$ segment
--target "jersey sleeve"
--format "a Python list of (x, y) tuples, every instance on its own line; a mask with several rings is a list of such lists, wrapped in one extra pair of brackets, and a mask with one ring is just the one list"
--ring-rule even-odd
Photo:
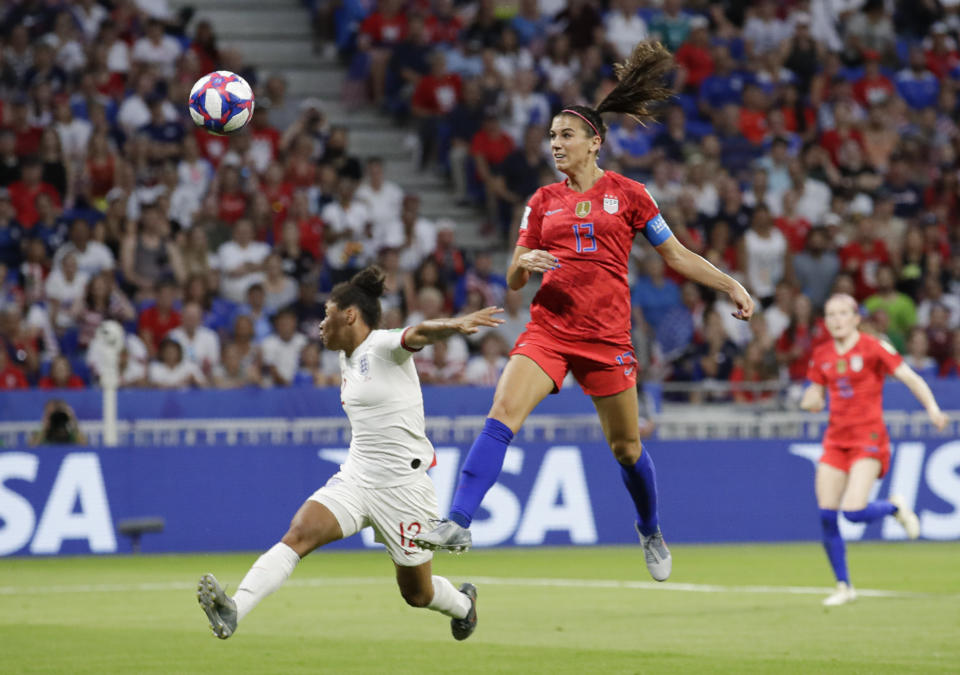
[(816, 354), (813, 354), (809, 360), (806, 379), (815, 384), (823, 386), (827, 386), (827, 380), (821, 369), (817, 367), (817, 361)]
[(412, 354), (421, 350), (410, 348), (404, 341), (404, 336), (409, 329), (408, 328), (379, 331), (380, 335), (377, 336), (377, 341), (374, 345), (374, 350), (377, 355), (394, 362), (400, 365), (410, 358)]
[(662, 215), (656, 202), (643, 185), (639, 184), (634, 194), (635, 206), (635, 212), (633, 227), (641, 232), (650, 244), (655, 247), (665, 242), (672, 236), (672, 232)]
[(875, 340), (873, 351), (880, 364), (882, 371), (886, 374), (891, 374), (903, 361), (902, 357), (891, 343), (884, 339), (880, 338)]
[(526, 205), (520, 222), (517, 246), (520, 246), (531, 249), (541, 249), (541, 234), (542, 216), (543, 194), (541, 190), (537, 190)]

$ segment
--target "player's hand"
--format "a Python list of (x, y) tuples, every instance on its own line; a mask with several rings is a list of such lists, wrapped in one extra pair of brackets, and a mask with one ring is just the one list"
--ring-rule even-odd
[(454, 329), (458, 332), (465, 335), (474, 334), (478, 331), (480, 327), (496, 327), (505, 321), (492, 315), (504, 312), (502, 308), (491, 306), (452, 320)]
[(949, 417), (941, 411), (939, 411), (929, 413), (929, 417), (933, 425), (940, 431), (944, 430), (949, 423)]
[(520, 268), (532, 272), (539, 272), (543, 273), (560, 267), (560, 262), (554, 255), (546, 251), (537, 249), (523, 254), (517, 259), (517, 263)]
[(739, 308), (731, 315), (736, 318), (744, 321), (748, 321), (754, 313), (755, 305), (754, 301), (746, 290), (741, 284), (737, 283), (733, 289), (728, 294), (731, 300)]

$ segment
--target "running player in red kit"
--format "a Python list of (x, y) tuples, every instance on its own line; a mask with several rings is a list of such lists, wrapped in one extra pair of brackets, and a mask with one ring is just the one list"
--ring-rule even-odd
[(449, 516), (432, 531), (413, 540), (424, 549), (466, 550), (473, 543), (468, 527), (483, 498), (499, 475), (507, 447), (529, 414), (548, 394), (558, 391), (569, 370), (593, 401), (608, 443), (621, 467), (622, 479), (636, 507), (638, 530), (650, 574), (659, 581), (670, 576), (671, 558), (659, 529), (654, 465), (639, 441), (635, 359), (631, 339), (628, 257), (636, 234), (641, 232), (673, 269), (693, 280), (727, 293), (738, 308), (737, 317), (748, 321), (755, 305), (742, 285), (678, 242), (643, 185), (596, 165), (607, 129), (600, 114), (604, 112), (626, 113), (642, 121), (651, 117), (650, 106), (671, 96), (662, 79), (674, 65), (670, 53), (658, 43), (644, 42), (616, 70), (619, 83), (597, 107), (572, 106), (555, 115), (549, 132), (556, 168), (567, 176), (565, 181), (540, 188), (531, 198), (521, 219), (519, 239), (506, 277), (512, 289), (521, 289), (535, 272), (545, 275), (531, 307), (531, 320), (517, 341), (498, 384), (490, 413), (463, 466)]
[(838, 528), (838, 509), (852, 522), (870, 522), (892, 514), (899, 521), (911, 540), (919, 536), (919, 520), (902, 498), (893, 495), (887, 500), (868, 501), (874, 482), (886, 474), (890, 461), (889, 437), (883, 422), (882, 395), (884, 381), (888, 373), (904, 382), (925, 408), (934, 426), (942, 431), (948, 421), (925, 381), (910, 368), (890, 344), (858, 330), (860, 318), (856, 301), (850, 295), (841, 294), (830, 297), (825, 307), (826, 328), (833, 339), (817, 347), (812, 354), (808, 374), (811, 384), (804, 393), (800, 405), (805, 410), (816, 412), (824, 409), (826, 389), (830, 394), (830, 417), (823, 443), (823, 452), (816, 471), (815, 488), (820, 514), (824, 546), (837, 580), (837, 590), (824, 600), (824, 605), (833, 606), (851, 602), (856, 596), (847, 571), (844, 543)]

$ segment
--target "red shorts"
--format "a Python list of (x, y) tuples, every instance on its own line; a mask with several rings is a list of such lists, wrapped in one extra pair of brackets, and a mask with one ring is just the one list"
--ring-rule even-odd
[(536, 362), (553, 381), (555, 385), (554, 393), (559, 391), (568, 371), (572, 372), (585, 394), (592, 396), (611, 396), (636, 386), (637, 366), (631, 343), (627, 340), (621, 343), (613, 343), (593, 341), (574, 341), (558, 339), (541, 327), (531, 322), (527, 324), (526, 329), (519, 337), (510, 355), (523, 355)]
[(850, 468), (858, 460), (867, 458), (879, 460), (881, 467), (880, 478), (888, 472), (891, 456), (888, 433), (884, 428), (882, 433), (872, 434), (873, 438), (864, 438), (857, 442), (834, 442), (825, 438), (823, 445), (824, 451), (819, 461), (848, 473)]

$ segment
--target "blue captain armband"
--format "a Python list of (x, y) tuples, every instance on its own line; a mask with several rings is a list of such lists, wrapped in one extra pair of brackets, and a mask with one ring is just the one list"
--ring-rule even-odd
[(660, 213), (647, 222), (642, 232), (650, 244), (655, 247), (663, 243), (672, 236), (672, 232), (664, 219)]

